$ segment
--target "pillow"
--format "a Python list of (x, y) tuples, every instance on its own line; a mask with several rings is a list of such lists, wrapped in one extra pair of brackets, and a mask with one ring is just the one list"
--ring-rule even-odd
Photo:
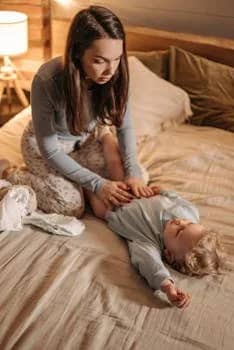
[(183, 123), (191, 113), (190, 103), (189, 98), (186, 92), (154, 74), (147, 68), (135, 57), (128, 57), (129, 64), (130, 78), (130, 102), (131, 112), (137, 136), (141, 136), (145, 135), (154, 134), (169, 127), (174, 123)]
[(154, 73), (163, 78), (167, 80), (168, 80), (169, 74), (169, 51), (167, 50), (162, 50), (160, 51), (150, 51), (146, 52), (140, 51), (129, 51), (128, 54), (130, 56), (134, 56), (139, 59), (142, 63)]
[(191, 106), (194, 114), (190, 120), (191, 124), (211, 126), (234, 131), (234, 68), (206, 59), (176, 47), (170, 47), (170, 81), (187, 91), (191, 100)]

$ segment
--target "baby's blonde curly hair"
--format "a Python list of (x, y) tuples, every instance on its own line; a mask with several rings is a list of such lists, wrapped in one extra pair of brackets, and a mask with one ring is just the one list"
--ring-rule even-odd
[(176, 266), (179, 271), (189, 275), (202, 276), (210, 274), (213, 275), (221, 273), (225, 265), (226, 258), (219, 234), (210, 230), (206, 230), (202, 238), (198, 242), (194, 248), (186, 254), (183, 262)]

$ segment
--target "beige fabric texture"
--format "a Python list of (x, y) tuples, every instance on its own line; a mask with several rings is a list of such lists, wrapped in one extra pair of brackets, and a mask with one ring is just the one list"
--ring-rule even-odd
[(134, 56), (139, 59), (142, 63), (154, 73), (156, 74), (162, 78), (168, 80), (169, 74), (169, 54), (168, 50), (163, 50), (159, 51), (149, 51), (145, 52), (141, 51), (128, 51), (128, 56)]
[(187, 93), (180, 88), (161, 78), (155, 74), (149, 69), (137, 58), (133, 56), (128, 57), (130, 79), (129, 92), (131, 113), (136, 135), (138, 137), (145, 135), (151, 135), (169, 128), (174, 124), (181, 124), (192, 114), (189, 97)]
[[(157, 299), (147, 284), (131, 266), (125, 241), (110, 231), (104, 223), (87, 212), (84, 219), (86, 229), (82, 235), (73, 238), (53, 236), (37, 229), (26, 227), (20, 232), (5, 232), (0, 234), (0, 349), (30, 349), (69, 350), (75, 349), (90, 350), (153, 350), (158, 349), (169, 350), (173, 349), (186, 350), (232, 350), (234, 342), (234, 273), (230, 272), (217, 278), (207, 277), (200, 279), (188, 277), (171, 270), (178, 285), (192, 295), (191, 305), (183, 311), (170, 306), (164, 299)], [(198, 206), (203, 223), (219, 230), (224, 234), (224, 242), (230, 254), (234, 255), (234, 184), (233, 180), (234, 166), (234, 135), (226, 131), (212, 128), (187, 125), (180, 125), (159, 135), (141, 138), (138, 143), (139, 157), (149, 171), (152, 182), (165, 188), (175, 190)], [(18, 164), (22, 161), (19, 152), (20, 136), (28, 118), (29, 110), (26, 110), (0, 130), (0, 157), (7, 157)]]
[(197, 125), (211, 126), (228, 130), (234, 132), (234, 68), (221, 64), (193, 54), (177, 47), (170, 47), (170, 81), (183, 89), (189, 94), (191, 100), (191, 104), (194, 114), (190, 119), (191, 123)]

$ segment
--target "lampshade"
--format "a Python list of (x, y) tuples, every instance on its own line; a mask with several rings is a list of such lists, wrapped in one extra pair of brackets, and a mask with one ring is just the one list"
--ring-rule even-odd
[(10, 11), (0, 11), (0, 56), (14, 56), (25, 53), (28, 48), (28, 18), (26, 14), (20, 12)]

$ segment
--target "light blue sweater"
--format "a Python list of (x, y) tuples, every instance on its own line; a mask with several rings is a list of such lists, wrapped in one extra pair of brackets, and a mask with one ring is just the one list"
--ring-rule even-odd
[[(31, 98), (33, 127), (40, 152), (45, 161), (52, 167), (57, 170), (63, 175), (82, 186), (94, 192), (98, 191), (103, 184), (105, 179), (89, 170), (83, 167), (75, 161), (60, 148), (58, 143), (58, 139), (66, 139), (70, 141), (74, 140), (74, 144), (78, 141), (81, 145), (96, 125), (96, 116), (92, 107), (92, 92), (90, 92), (89, 101), (90, 121), (88, 129), (88, 133), (83, 133), (77, 136), (71, 135), (67, 127), (65, 109), (65, 102), (62, 96), (62, 86), (63, 76), (62, 59), (59, 57), (53, 59), (42, 65), (33, 80), (31, 94)], [(128, 104), (123, 120), (122, 125), (117, 130), (117, 136), (123, 160), (126, 175), (141, 177), (142, 173), (137, 160), (137, 154), (135, 134), (133, 128)]]
[(177, 193), (170, 191), (161, 191), (161, 194), (148, 198), (135, 199), (130, 203), (119, 208), (115, 211), (107, 211), (106, 218), (108, 225), (112, 230), (128, 240), (129, 249), (132, 263), (146, 279), (151, 287), (156, 290), (160, 288), (161, 283), (166, 279), (172, 279), (169, 272), (162, 261), (162, 253), (164, 246), (163, 235), (165, 224), (168, 220), (179, 218), (188, 220), (194, 223), (199, 223), (199, 214), (197, 208), (186, 200), (180, 197)]

